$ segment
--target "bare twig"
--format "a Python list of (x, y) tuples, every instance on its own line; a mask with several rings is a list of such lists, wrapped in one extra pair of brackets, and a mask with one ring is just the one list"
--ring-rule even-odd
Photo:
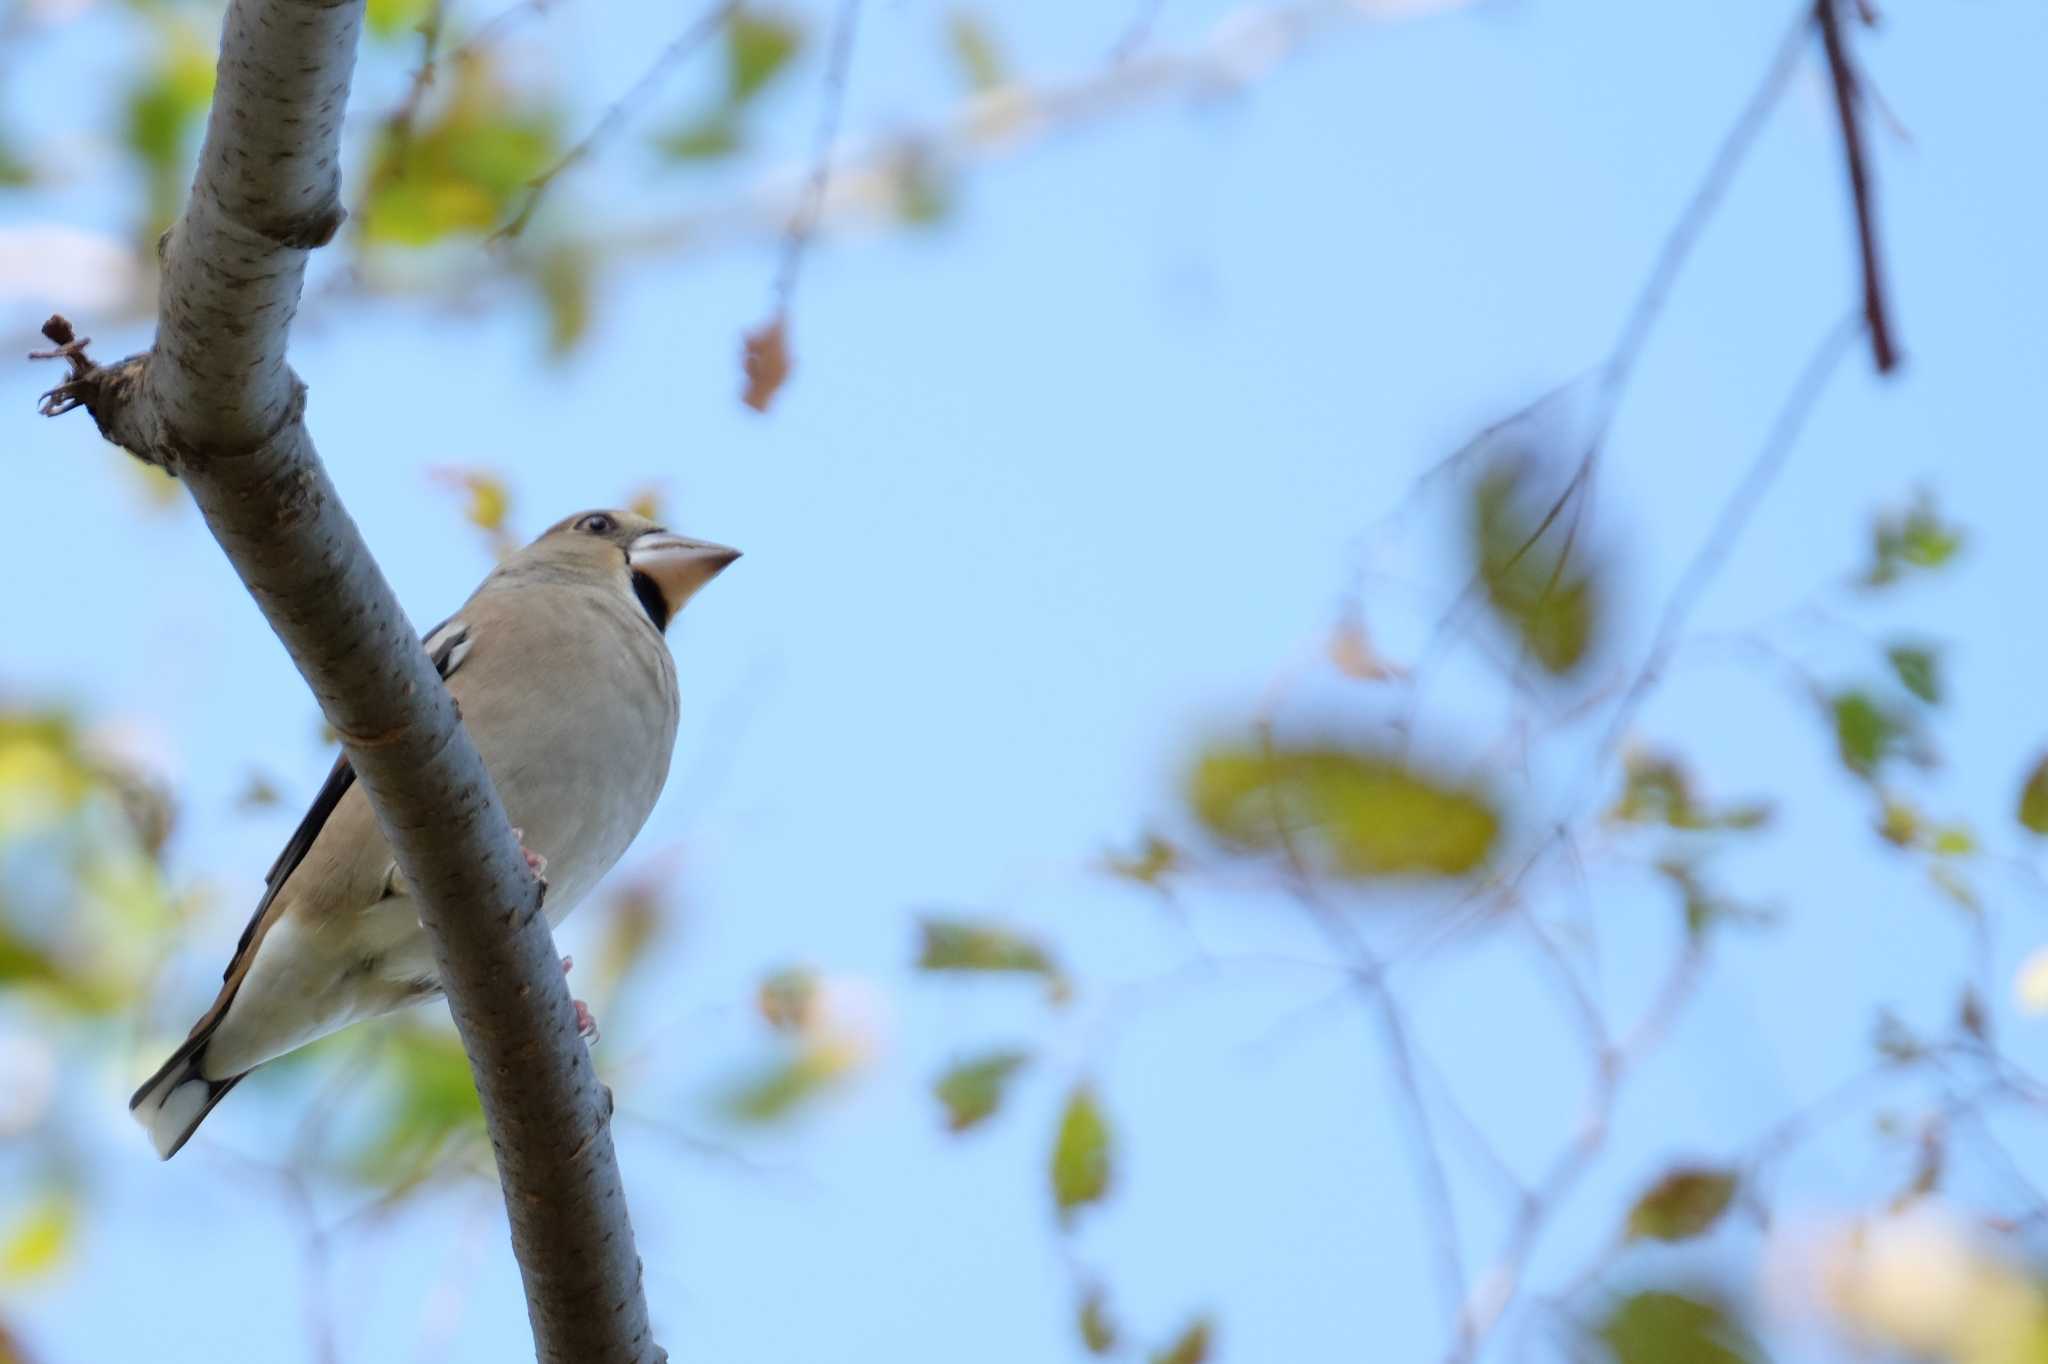
[(844, 108), (854, 42), (860, 19), (863, 0), (840, 0), (821, 92), (821, 102), (812, 142), (810, 167), (800, 205), (789, 223), (773, 287), (773, 316), (787, 318), (803, 256), (821, 221), (833, 168), (833, 153)]
[(1821, 33), (1843, 137), (1845, 161), (1856, 218), (1862, 278), (1863, 305), (1876, 369), (1881, 374), (1891, 374), (1899, 363), (1890, 320), (1877, 229), (1873, 187), (1860, 116), (1862, 93), (1844, 38), (1836, 0), (1814, 0), (1813, 18)]
[(1661, 674), (1694, 607), (1723, 564), (1798, 440), (1827, 383), (1863, 329), (1862, 319), (1853, 315), (1831, 327), (1800, 372), (1778, 412), (1767, 439), (1729, 497), (1668, 598), (1658, 620), (1649, 653), (1615, 709), (1591, 762), (1596, 771), (1612, 752)]
[(617, 128), (631, 110), (645, 103), (673, 69), (723, 29), (739, 8), (739, 0), (720, 0), (667, 44), (628, 90), (602, 112), (590, 131), (548, 168), (528, 183), (526, 197), (513, 217), (491, 235), (492, 243), (520, 236), (554, 181), (591, 154), (594, 148)]

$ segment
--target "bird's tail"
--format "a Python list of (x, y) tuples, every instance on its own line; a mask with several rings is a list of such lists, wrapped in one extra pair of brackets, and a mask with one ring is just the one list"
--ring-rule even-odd
[(216, 1104), (247, 1072), (220, 1079), (209, 1078), (201, 1070), (206, 1044), (211, 1040), (213, 1028), (205, 1025), (176, 1050), (166, 1062), (136, 1092), (129, 1103), (130, 1110), (147, 1131), (160, 1158), (167, 1160), (177, 1153)]

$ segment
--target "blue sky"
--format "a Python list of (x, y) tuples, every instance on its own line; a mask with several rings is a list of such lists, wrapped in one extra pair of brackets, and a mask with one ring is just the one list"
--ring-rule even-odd
[[(701, 1130), (703, 1094), (759, 1041), (744, 1004), (761, 973), (798, 959), (871, 982), (887, 999), (889, 1048), (856, 1092), (783, 1133), (740, 1139), (746, 1170), (626, 1122), (617, 1131), (659, 1331), (676, 1359), (1046, 1359), (1077, 1354), (1042, 1164), (1064, 1083), (1093, 1077), (1124, 1143), (1117, 1193), (1072, 1240), (1142, 1340), (1213, 1310), (1226, 1359), (1434, 1358), (1444, 1329), (1412, 1167), (1375, 1032), (1357, 1006), (1318, 1009), (1336, 978), (1282, 965), (1187, 981), (1188, 932), (1151, 897), (1093, 875), (1091, 860), (1172, 813), (1192, 742), (1243, 717), (1326, 631), (1351, 574), (1370, 564), (1363, 608), (1388, 656), (1413, 661), (1456, 582), (1454, 507), (1385, 522), (1416, 476), (1481, 424), (1597, 364), (1714, 145), (1780, 39), (1791, 5), (1517, 4), (1334, 32), (1241, 96), (1147, 108), (976, 170), (938, 229), (827, 240), (809, 258), (794, 311), (795, 377), (766, 420), (736, 403), (738, 335), (767, 310), (772, 247), (622, 266), (577, 357), (545, 368), (523, 307), (454, 316), (404, 304), (334, 308), (295, 343), (319, 448), (390, 578), (423, 625), (458, 603), (489, 563), (427, 471), (481, 464), (511, 477), (526, 529), (661, 480), (674, 525), (747, 552), (672, 631), (686, 697), (675, 775), (640, 848), (676, 848), (687, 926), (651, 990), (599, 1050), (652, 1058), (628, 1105)], [(1905, 374), (1884, 386), (1854, 357), (1693, 620), (1696, 634), (1742, 629), (1813, 601), (1862, 563), (1871, 514), (1928, 482), (1971, 538), (1955, 571), (1786, 638), (1830, 681), (1877, 675), (1868, 638), (1916, 632), (1954, 644), (1931, 810), (1975, 821), (2008, 848), (2011, 799), (2046, 730), (2032, 683), (2048, 666), (2029, 608), (2044, 568), (2038, 384), (2048, 369), (2048, 277), (2039, 260), (2048, 10), (2017, 0), (1889, 9), (1866, 60), (1912, 141), (1876, 136)], [(1623, 1102), (1606, 1160), (1563, 1212), (1534, 1267), (1552, 1283), (1601, 1245), (1629, 1194), (1677, 1158), (1727, 1155), (1866, 1064), (1874, 1006), (1940, 1027), (1969, 964), (1957, 915), (1869, 833), (1869, 803), (1836, 766), (1817, 717), (1764, 668), (1687, 652), (1634, 729), (1687, 755), (1711, 794), (1771, 794), (1784, 814), (1758, 849), (1726, 860), (1730, 885), (1782, 910), (1772, 932), (1729, 935), (1699, 998)], [(146, 733), (187, 807), (174, 865), (217, 888), (219, 912), (173, 969), (160, 1025), (197, 1006), (270, 857), (326, 766), (311, 700), (192, 514), (146, 515), (85, 422), (30, 419), (39, 373), (21, 370), (6, 475), (13, 516), (0, 567), (37, 589), (0, 595), (9, 693), (67, 698)], [(1616, 669), (1647, 647), (1650, 624), (1813, 346), (1853, 300), (1853, 256), (1832, 106), (1817, 61), (1807, 62), (1681, 282), (1612, 433), (1593, 533), (1617, 564)], [(51, 1361), (121, 1357), (144, 1321), (157, 1359), (299, 1358), (308, 1307), (300, 1244), (276, 1188), (236, 1160), (290, 1121), (264, 1100), (224, 1107), (189, 1154), (159, 1168), (119, 1109), (133, 1074), (96, 1069), (72, 1081), (104, 1210), (67, 1276), (20, 1308)], [(1523, 942), (1506, 929), (1430, 956), (1394, 982), (1436, 1071), (1511, 1164), (1529, 1176), (1572, 1133), (1587, 1077), (1566, 1016)], [(497, 1209), (475, 1190), (336, 1241), (331, 1283), (345, 1360), (516, 1358), (528, 1335)], [(997, 911), (1057, 942), (1084, 991), (1059, 1021), (1028, 990), (916, 981), (907, 971), (915, 913), (936, 906)], [(860, 34), (845, 126), (882, 130), (927, 118), (953, 98), (937, 4), (875, 4)], [(1632, 1018), (1673, 948), (1668, 893), (1610, 858), (1593, 875), (1602, 1001)], [(560, 10), (537, 31), (566, 89), (620, 91), (676, 16), (640, 3)], [(1019, 1037), (1047, 1043), (1004, 1118), (964, 1141), (943, 1134), (923, 1086), (951, 1055)], [(991, 6), (1017, 70), (1073, 73), (1098, 64), (1129, 18), (1120, 6)], [(1816, 1219), (1868, 1205), (1902, 1176), (1853, 1122), (1783, 1172), (1785, 1206)], [(1218, 951), (1308, 957), (1316, 939), (1270, 898), (1197, 887), (1186, 902), (1196, 934)], [(1426, 690), (1422, 740), (1451, 761), (1480, 765), (1501, 738), (1501, 703), (1468, 659)], [(113, 24), (90, 12), (5, 92), (9, 117), (46, 129), (58, 86)], [(571, 185), (606, 213), (690, 203), (688, 183), (648, 187), (629, 135)], [(119, 230), (122, 203), (90, 176), (54, 195), (0, 197), (0, 221)], [(2002, 984), (2040, 938), (2024, 881), (1984, 867)], [(1757, 1236), (1746, 1228), (1700, 1256), (1626, 1260), (1621, 1276), (1694, 1266), (1751, 1284)], [(1467, 1261), (1491, 1261), (1505, 1224), (1482, 1176), (1459, 1164)], [(278, 776), (290, 806), (252, 819), (233, 804), (252, 767)], [(1167, 0), (1158, 42), (1205, 34), (1224, 7)], [(815, 84), (792, 82), (773, 136), (801, 148)], [(1358, 687), (1316, 684), (1303, 711), (1385, 712)], [(2001, 1040), (2019, 1059), (2048, 1062), (2042, 1022), (2007, 1018)], [(1542, 1327), (1504, 1334), (1497, 1357), (1550, 1356)], [(28, 338), (47, 303), (0, 299), (12, 335)], [(1994, 1206), (2012, 1190), (1979, 1169), (1958, 1186)], [(1551, 797), (1578, 766), (1568, 746), (1536, 780)], [(1396, 909), (1369, 929), (1398, 942), (1418, 920)], [(85, 322), (110, 354), (146, 338)]]

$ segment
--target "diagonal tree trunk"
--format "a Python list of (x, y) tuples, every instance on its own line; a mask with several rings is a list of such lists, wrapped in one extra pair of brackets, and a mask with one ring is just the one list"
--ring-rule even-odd
[(93, 366), (57, 318), (49, 330), (72, 363), (72, 377), (45, 401), (47, 413), (86, 405), (109, 440), (184, 479), (210, 528), (338, 732), (416, 896), (454, 1019), (471, 1062), (500, 1176), (539, 1359), (547, 1364), (644, 1364), (665, 1358), (650, 1333), (638, 1259), (609, 1131), (610, 1100), (589, 1059), (532, 878), (489, 778), (419, 640), (325, 473), (304, 422), (305, 390), (284, 359), (308, 255), (340, 227), (339, 138), (356, 52), (364, 0), (231, 0), (223, 33), (217, 89), (189, 205), (163, 241), (159, 327), (152, 350), (105, 368)]

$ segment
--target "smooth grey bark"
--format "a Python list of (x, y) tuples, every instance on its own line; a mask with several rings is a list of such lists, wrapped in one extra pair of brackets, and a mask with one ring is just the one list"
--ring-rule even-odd
[(340, 223), (339, 138), (363, 10), (362, 0), (232, 0), (225, 22), (216, 92), (189, 206), (165, 239), (158, 333), (152, 350), (102, 369), (68, 346), (73, 376), (46, 400), (46, 412), (87, 405), (108, 440), (184, 479), (216, 539), (304, 676), (343, 744), (415, 893), (453, 1016), (470, 1060), (498, 1167), (539, 1359), (547, 1364), (645, 1364), (665, 1358), (651, 1336), (632, 1231), (609, 1131), (610, 1095), (596, 1077), (532, 877), (482, 762), (408, 620), (326, 475), (303, 420), (306, 392), (284, 359), (309, 251), (331, 239)]

